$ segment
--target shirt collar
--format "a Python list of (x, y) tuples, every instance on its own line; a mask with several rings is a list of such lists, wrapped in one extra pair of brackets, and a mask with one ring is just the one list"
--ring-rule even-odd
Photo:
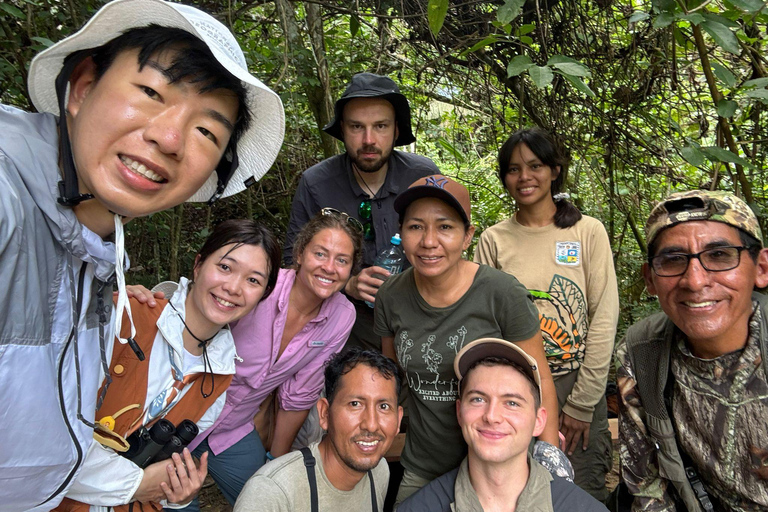
[[(553, 479), (550, 473), (528, 454), (528, 462), (530, 470), (527, 483), (518, 499), (516, 510), (524, 510), (528, 512), (552, 512), (553, 508), (551, 494), (550, 483)], [(483, 512), (482, 506), (470, 480), (467, 457), (465, 457), (459, 469), (455, 484), (455, 503), (451, 505), (454, 512)]]

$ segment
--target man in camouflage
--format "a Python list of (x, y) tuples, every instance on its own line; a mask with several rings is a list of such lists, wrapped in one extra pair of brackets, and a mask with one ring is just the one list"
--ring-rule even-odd
[(762, 235), (756, 216), (742, 200), (724, 192), (693, 191), (671, 195), (654, 208), (647, 223), (648, 261), (642, 268), (649, 293), (657, 295), (663, 311), (632, 326), (617, 348), (617, 377), (621, 394), (620, 409), (621, 474), (633, 498), (632, 511), (704, 510), (750, 511), (768, 509), (768, 350), (768, 299), (752, 290), (768, 286), (768, 250), (763, 248)]

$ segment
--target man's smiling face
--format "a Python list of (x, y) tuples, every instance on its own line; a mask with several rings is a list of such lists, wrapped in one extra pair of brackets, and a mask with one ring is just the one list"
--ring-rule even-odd
[[(646, 264), (642, 267), (649, 292), (658, 296), (661, 308), (687, 337), (695, 354), (701, 357), (715, 357), (724, 351), (717, 347), (724, 347), (725, 351), (738, 349), (745, 342), (749, 318), (752, 312), (751, 294), (755, 286), (762, 287), (768, 285), (766, 250), (762, 250), (757, 265), (746, 251), (741, 251), (739, 265), (731, 270), (716, 272), (705, 270), (698, 259), (691, 259), (684, 274), (672, 277), (660, 277)], [(709, 221), (689, 221), (667, 228), (658, 235), (654, 256), (665, 253), (678, 253), (693, 254), (716, 247), (742, 245), (738, 229), (721, 222)]]
[(89, 57), (73, 71), (67, 108), (73, 155), (82, 193), (92, 193), (105, 209), (127, 217), (142, 216), (181, 204), (195, 193), (214, 171), (228, 144), (238, 113), (238, 99), (232, 91), (217, 89), (201, 94), (195, 85), (182, 81), (170, 83), (165, 71), (175, 54), (171, 49), (152, 57), (143, 68), (139, 69), (138, 50), (125, 50), (117, 55), (113, 62), (100, 78), (96, 77), (95, 65)]

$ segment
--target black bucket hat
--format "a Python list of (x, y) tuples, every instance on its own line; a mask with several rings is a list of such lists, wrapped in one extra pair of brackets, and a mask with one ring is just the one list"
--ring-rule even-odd
[(394, 106), (398, 131), (398, 136), (394, 143), (394, 146), (406, 145), (416, 141), (411, 129), (411, 114), (409, 104), (407, 100), (393, 80), (385, 76), (368, 73), (357, 73), (352, 79), (342, 96), (335, 104), (335, 118), (323, 128), (325, 132), (337, 139), (343, 141), (341, 122), (343, 110), (347, 102), (355, 98), (381, 98), (390, 102)]

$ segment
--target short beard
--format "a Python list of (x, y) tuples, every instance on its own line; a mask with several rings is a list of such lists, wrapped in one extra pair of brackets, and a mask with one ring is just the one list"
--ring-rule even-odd
[[(382, 150), (379, 159), (373, 162), (366, 162), (359, 158), (357, 154), (349, 154), (351, 160), (358, 170), (364, 173), (377, 173), (384, 165), (388, 163), (395, 146), (391, 146), (388, 150)], [(360, 151), (367, 149), (365, 146)]]

